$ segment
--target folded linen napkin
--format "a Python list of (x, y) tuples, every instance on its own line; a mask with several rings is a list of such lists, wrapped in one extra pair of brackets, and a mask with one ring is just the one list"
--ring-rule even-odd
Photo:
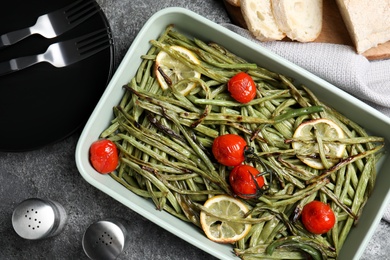
[[(307, 43), (275, 41), (271, 42), (261, 42), (257, 40), (251, 35), (249, 31), (229, 23), (224, 23), (223, 26), (251, 40), (272, 51), (282, 57), (296, 64), (363, 101), (369, 105), (375, 108), (390, 118), (390, 60), (370, 61), (363, 56), (356, 53), (353, 47), (344, 45), (325, 43)], [(390, 223), (390, 204), (388, 206), (385, 213), (383, 219)]]

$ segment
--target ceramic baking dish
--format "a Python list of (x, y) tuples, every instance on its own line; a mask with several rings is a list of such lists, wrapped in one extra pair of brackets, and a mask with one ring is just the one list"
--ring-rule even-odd
[[(88, 157), (90, 144), (98, 139), (100, 134), (109, 124), (113, 117), (112, 108), (118, 104), (124, 92), (122, 86), (128, 83), (135, 74), (141, 60), (140, 56), (146, 53), (150, 47), (149, 40), (157, 38), (169, 24), (174, 24), (176, 29), (184, 33), (201, 39), (205, 41), (215, 41), (247, 60), (296, 79), (298, 83), (302, 83), (309, 87), (321, 100), (333, 107), (361, 125), (373, 135), (383, 136), (390, 141), (390, 119), (381, 113), (336, 87), (292, 63), (282, 58), (253, 42), (232, 32), (225, 28), (197, 14), (182, 8), (168, 8), (158, 12), (149, 19), (135, 39), (122, 61), (83, 130), (76, 149), (76, 160), (78, 169), (82, 177), (92, 185), (146, 218), (172, 233), (201, 249), (220, 259), (238, 259), (234, 254), (231, 245), (224, 245), (215, 243), (207, 239), (201, 230), (193, 225), (182, 221), (165, 212), (158, 211), (153, 203), (132, 193), (107, 175), (98, 174), (91, 166)], [(377, 226), (389, 201), (390, 175), (390, 161), (387, 153), (379, 165), (377, 181), (375, 189), (367, 203), (358, 225), (351, 232), (340, 253), (339, 259), (359, 259)]]

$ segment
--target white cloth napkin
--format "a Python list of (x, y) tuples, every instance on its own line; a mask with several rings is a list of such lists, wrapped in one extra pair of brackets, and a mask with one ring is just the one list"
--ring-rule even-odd
[[(353, 47), (344, 45), (325, 43), (305, 43), (276, 41), (272, 42), (262, 42), (258, 41), (246, 30), (232, 24), (224, 23), (223, 26), (251, 40), (272, 51), (282, 57), (296, 64), (318, 76), (356, 97), (390, 117), (390, 59), (377, 61), (369, 61), (363, 56), (356, 53)], [(382, 218), (390, 223), (390, 204)]]

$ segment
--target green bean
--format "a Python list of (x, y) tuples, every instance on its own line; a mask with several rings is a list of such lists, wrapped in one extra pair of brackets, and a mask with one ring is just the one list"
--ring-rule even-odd
[[(177, 181), (181, 180), (194, 179), (199, 176), (198, 174), (194, 173), (188, 173), (186, 174), (173, 174), (167, 175), (169, 174), (164, 174), (163, 178), (168, 181)], [(165, 171), (163, 172), (168, 172), (166, 171)], [(179, 171), (178, 173), (180, 173)]]
[[(282, 136), (286, 138), (291, 136), (291, 132), (286, 122), (284, 121), (281, 122), (277, 124), (273, 124), (273, 126)], [(263, 119), (268, 118), (272, 116), (271, 113), (267, 114), (264, 113), (269, 111), (265, 109), (263, 109), (260, 111), (259, 111), (252, 107), (246, 107), (247, 110), (249, 115), (253, 117), (255, 116)]]
[(310, 180), (309, 183), (311, 183), (315, 182), (319, 179), (322, 179), (328, 176), (342, 167), (343, 167), (346, 165), (366, 157), (375, 153), (382, 149), (384, 145), (380, 145), (372, 149), (361, 153), (356, 155), (354, 155), (342, 160), (338, 163), (330, 168), (330, 169), (326, 171), (321, 175)]
[[(145, 143), (157, 148), (162, 151), (169, 155), (174, 157), (179, 161), (189, 164), (196, 165), (193, 161), (189, 159), (190, 155), (191, 154), (183, 154), (184, 149), (177, 148), (177, 150), (172, 149), (171, 150), (170, 145), (178, 146), (173, 142), (170, 142), (169, 139), (165, 138), (162, 140), (158, 140), (155, 135), (150, 135), (149, 136), (147, 132), (142, 132), (138, 131), (135, 129), (126, 125), (122, 124), (122, 125), (129, 134)], [(119, 136), (124, 137), (123, 135), (119, 135)], [(163, 142), (165, 141), (166, 143)]]
[[(157, 141), (161, 141), (178, 152), (187, 157), (190, 157), (192, 153), (191, 149), (187, 146), (186, 145), (181, 143), (180, 146), (178, 143), (167, 137), (158, 133), (154, 132), (149, 129), (137, 124), (137, 123), (134, 118), (131, 117), (131, 115), (127, 114), (122, 108), (118, 107), (118, 109), (120, 112), (124, 117), (126, 121), (134, 130), (139, 129), (138, 131), (145, 135), (149, 136), (153, 139)], [(129, 130), (128, 126), (122, 126), (124, 127), (128, 130)]]
[[(199, 226), (201, 225), (197, 216), (198, 216), (199, 213), (197, 208), (193, 205), (192, 201), (190, 200), (188, 196), (177, 193), (175, 193), (176, 198), (183, 212), (187, 219), (197, 226)], [(180, 183), (176, 182), (177, 185), (180, 185), (178, 184)]]
[(288, 119), (304, 115), (311, 115), (311, 114), (323, 111), (323, 108), (320, 106), (311, 106), (309, 107), (305, 107), (296, 109), (292, 109), (285, 113), (277, 116), (274, 119), (276, 123), (279, 122), (284, 121)]
[(178, 39), (189, 44), (194, 45), (193, 41), (189, 38), (183, 34), (179, 32), (174, 30), (171, 30), (168, 28), (165, 30), (168, 31), (168, 35), (172, 37), (173, 38)]
[(232, 62), (241, 63), (245, 63), (246, 61), (242, 58), (227, 50), (227, 49), (220, 45), (214, 42), (209, 42), (208, 45), (209, 47), (213, 49), (213, 50), (210, 49), (211, 52), (215, 52), (220, 53), (215, 55), (222, 55), (222, 57), (228, 57)]
[[(205, 92), (205, 96), (208, 100), (209, 99), (211, 98), (211, 94), (209, 86), (201, 79), (195, 78), (187, 78), (189, 79), (184, 79), (176, 84), (188, 83), (187, 82), (187, 81), (196, 83), (201, 86), (204, 92)], [(207, 104), (204, 107), (204, 109), (200, 118), (195, 122), (191, 125), (191, 127), (195, 127), (200, 124), (209, 113), (210, 113), (211, 109), (211, 105)]]
[(279, 260), (282, 259), (287, 259), (291, 260), (302, 259), (307, 259), (306, 255), (305, 257), (301, 252), (298, 252), (292, 251), (286, 248), (277, 248), (273, 251), (272, 255), (266, 254), (265, 251), (268, 244), (262, 244), (243, 250), (236, 249), (234, 250), (237, 256), (241, 257), (241, 259), (246, 260), (251, 260), (268, 259), (266, 260), (275, 259)]
[[(246, 247), (250, 248), (254, 247), (257, 245), (262, 244), (260, 240), (260, 236), (263, 230), (264, 226), (267, 222), (265, 220), (264, 222), (255, 224), (251, 227), (249, 234), (245, 237), (245, 239), (249, 239), (249, 242), (247, 242), (248, 245), (246, 246), (245, 244), (239, 249), (245, 249)], [(271, 214), (267, 213), (262, 213), (264, 214), (259, 217), (271, 216)]]
[(127, 86), (123, 86), (127, 89), (133, 93), (140, 98), (144, 99), (151, 103), (161, 107), (163, 107), (166, 109), (168, 109), (178, 113), (186, 111), (180, 107), (175, 105), (175, 104), (170, 103), (168, 99), (166, 101), (160, 100), (162, 99), (153, 98), (152, 96), (145, 93), (143, 93), (139, 92), (132, 88)]
[[(132, 87), (127, 85), (123, 87), (135, 94), (141, 98), (150, 100), (154, 102), (158, 105), (160, 105), (159, 101), (163, 103), (160, 104), (171, 104), (176, 107), (180, 107), (187, 110), (195, 112), (200, 112), (201, 110), (190, 103), (186, 102), (183, 102), (183, 100), (179, 100), (164, 96), (155, 94), (149, 92), (145, 92), (141, 90), (139, 91), (135, 91)], [(170, 109), (169, 107), (166, 108)]]
[[(314, 172), (309, 171), (304, 168), (300, 167), (293, 163), (291, 163), (286, 160), (281, 156), (279, 156), (278, 159), (279, 163), (280, 162), (285, 166), (291, 169), (293, 173), (294, 173), (296, 177), (301, 179), (307, 181), (315, 177), (316, 176), (312, 173)], [(290, 152), (293, 153), (293, 151)]]
[[(244, 117), (240, 115), (223, 114), (217, 113), (209, 113), (204, 119), (204, 120), (223, 121), (222, 124), (224, 121), (231, 122), (241, 122), (259, 124), (271, 124), (275, 122), (273, 119), (264, 119), (256, 117)], [(187, 119), (196, 120), (200, 119), (203, 115), (196, 113), (184, 112), (179, 114), (180, 116), (181, 117)]]
[(291, 81), (286, 77), (282, 75), (279, 75), (282, 81), (290, 90), (291, 94), (294, 98), (303, 108), (307, 107), (311, 106), (310, 105), (303, 97), (300, 93), (299, 91)]
[[(200, 124), (202, 125), (198, 125), (193, 129), (196, 131), (212, 138), (216, 138), (218, 135), (218, 131), (215, 130), (208, 127), (204, 124)], [(193, 125), (194, 121), (190, 120), (187, 120), (185, 119), (180, 118), (178, 119), (180, 123), (181, 124), (185, 126), (190, 127)]]
[[(122, 178), (120, 178), (114, 173), (110, 173), (110, 176), (115, 180), (122, 184), (125, 187), (134, 193), (142, 197), (149, 198), (152, 196), (149, 192), (131, 185)], [(162, 194), (164, 194), (163, 192), (159, 192), (154, 194), (157, 196), (165, 196)]]
[[(225, 54), (223, 54), (217, 51), (213, 48), (211, 47), (201, 40), (194, 37), (193, 42), (207, 53), (216, 57), (223, 61), (225, 61), (225, 63), (232, 64), (236, 63), (241, 64), (243, 64), (247, 62), (243, 60), (239, 61), (241, 62), (236, 62), (227, 55)], [(257, 65), (256, 66), (257, 68)]]
[[(171, 162), (164, 156), (160, 155), (160, 154), (155, 152), (151, 149), (143, 145), (143, 143), (141, 143), (135, 140), (135, 138), (126, 135), (120, 134), (118, 134), (118, 136), (125, 140), (130, 144), (136, 148), (137, 148), (137, 150), (141, 152), (146, 153), (152, 157), (153, 158), (169, 166), (175, 167), (175, 164)], [(122, 148), (120, 144), (117, 144), (117, 145), (120, 149), (122, 152), (126, 152), (126, 149)]]
[(337, 196), (328, 189), (326, 187), (322, 187), (321, 190), (324, 193), (332, 200), (338, 205), (340, 209), (344, 210), (351, 218), (357, 219), (357, 217), (352, 211), (352, 210), (345, 205), (337, 198)]
[(140, 174), (155, 185), (155, 187), (159, 188), (163, 194), (167, 197), (173, 207), (176, 211), (176, 212), (180, 212), (180, 208), (174, 196), (170, 190), (166, 188), (166, 186), (158, 180), (155, 176), (151, 174), (147, 171), (142, 169), (142, 168), (135, 164), (130, 161), (126, 161), (126, 165), (127, 164), (138, 173)]
[(221, 100), (213, 99), (198, 99), (193, 102), (196, 104), (202, 105), (209, 104), (215, 106), (233, 107), (250, 106), (251, 106), (267, 101), (282, 95), (286, 93), (286, 91), (284, 90), (277, 93), (260, 98), (255, 99), (247, 103), (243, 104), (236, 101)]
[(199, 54), (203, 60), (204, 60), (211, 65), (217, 68), (227, 69), (238, 70), (252, 70), (257, 68), (257, 65), (253, 63), (237, 63), (235, 64), (221, 63), (214, 60), (206, 53), (201, 52), (203, 53), (201, 55), (199, 52)]
[[(150, 80), (153, 80), (153, 78), (149, 76), (151, 75), (144, 74), (143, 79), (142, 77), (141, 82), (137, 83), (139, 84), (139, 88), (144, 89), (148, 89), (147, 85), (148, 86), (150, 86)], [(147, 62), (145, 68), (146, 71), (150, 70), (153, 64), (153, 60), (147, 60)]]
[[(139, 67), (137, 71), (136, 76), (135, 78), (137, 83), (138, 83), (139, 85), (143, 78), (146, 65), (148, 63), (149, 59), (144, 59)], [(156, 52), (156, 48), (152, 48), (148, 51), (147, 56), (152, 55), (154, 56), (155, 52)]]
[(224, 194), (224, 191), (220, 190), (206, 190), (198, 191), (186, 190), (182, 188), (178, 188), (173, 185), (164, 178), (164, 176), (157, 173), (158, 178), (164, 183), (166, 187), (175, 192), (179, 194), (188, 195), (208, 195), (210, 194), (215, 195)]
[(166, 197), (161, 197), (161, 200), (160, 200), (155, 191), (151, 182), (147, 180), (146, 183), (146, 190), (150, 193), (151, 197), (152, 200), (155, 205), (157, 210), (161, 210), (163, 209), (165, 204), (166, 204)]
[[(248, 62), (229, 51), (221, 45), (212, 42), (207, 45), (209, 46), (213, 49), (220, 53), (225, 57), (226, 57), (230, 58), (232, 62), (237, 63), (244, 63)], [(255, 70), (251, 70), (247, 72), (252, 76), (257, 77), (262, 80), (266, 80), (273, 81), (277, 79), (278, 79), (278, 74), (270, 71), (262, 67), (259, 67)], [(211, 50), (210, 48), (209, 51), (214, 52), (212, 53), (216, 53)]]
[[(281, 239), (277, 240), (270, 244), (269, 245), (266, 249), (267, 254), (272, 254), (273, 250), (275, 250), (276, 247), (280, 247), (286, 245), (290, 245), (295, 247), (298, 249), (303, 249), (308, 253), (315, 259), (327, 259), (329, 255), (329, 257), (335, 257), (335, 255), (332, 248), (319, 244), (318, 242), (312, 239), (300, 236), (292, 236), (288, 237), (285, 237)], [(305, 247), (300, 247), (305, 244)]]
[[(279, 233), (281, 228), (287, 228), (284, 224), (280, 219), (276, 218), (267, 222), (262, 231), (259, 238), (263, 243), (268, 243), (272, 242), (275, 238), (276, 233)], [(289, 185), (283, 190), (285, 195), (292, 195), (294, 191), (294, 187), (293, 185)], [(281, 206), (277, 209), (281, 212), (288, 212), (291, 208), (292, 204), (288, 205)]]
[[(353, 200), (353, 203), (351, 209), (355, 214), (359, 212), (360, 211), (359, 209), (364, 200), (363, 193), (364, 193), (373, 168), (374, 168), (375, 162), (375, 158), (371, 156), (370, 157), (366, 164), (359, 181), (359, 185), (356, 190), (356, 194)], [(342, 231), (340, 235), (340, 247), (344, 242), (349, 229), (350, 229), (349, 225), (346, 225)], [(348, 224), (352, 223), (352, 219), (348, 219)]]
[[(321, 189), (321, 188), (327, 184), (328, 181), (329, 180), (325, 179), (321, 182), (320, 182), (313, 184), (298, 192), (294, 193), (294, 195), (292, 196), (287, 196), (287, 198), (282, 197), (276, 201), (275, 202), (271, 202), (270, 206), (277, 207), (294, 203), (306, 197), (311, 194), (311, 193)], [(271, 200), (274, 198), (270, 197), (266, 197)]]
[(165, 204), (163, 210), (174, 216), (183, 221), (188, 222), (189, 222), (189, 220), (186, 215), (185, 215), (182, 213), (178, 213), (171, 207), (167, 204)]
[(173, 121), (178, 128), (179, 128), (181, 132), (184, 136), (189, 144), (194, 150), (202, 160), (205, 164), (208, 169), (212, 172), (215, 172), (215, 167), (207, 156), (192, 139), (182, 125), (180, 124), (175, 115), (171, 114), (173, 115), (169, 116), (169, 119)]

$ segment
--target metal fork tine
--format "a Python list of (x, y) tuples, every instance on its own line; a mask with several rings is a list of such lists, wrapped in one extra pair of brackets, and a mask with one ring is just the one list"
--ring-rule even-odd
[(104, 36), (108, 30), (108, 28), (102, 28), (102, 29), (95, 31), (79, 37), (73, 40), (77, 45), (81, 45), (86, 44), (97, 36), (99, 36), (98, 37), (103, 35)]
[(85, 0), (79, 0), (77, 1), (76, 1), (71, 4), (67, 6), (60, 10), (63, 12), (66, 13), (71, 11), (72, 9), (73, 8), (84, 1)]
[(76, 41), (76, 45), (79, 51), (79, 54), (85, 58), (97, 53), (103, 50), (112, 44), (112, 38), (110, 33), (107, 34), (107, 29), (102, 29), (95, 32), (89, 34), (83, 37), (78, 38)]
[(102, 51), (107, 48), (113, 43), (107, 41), (105, 42), (101, 42), (99, 46), (95, 46), (94, 48), (89, 48), (91, 49), (86, 50), (79, 54), (83, 57), (81, 58), (87, 58)]
[(65, 12), (65, 14), (70, 23), (74, 23), (75, 22), (80, 23), (85, 20), (87, 19), (99, 11), (100, 11), (100, 6), (97, 5), (96, 2), (92, 1), (88, 1), (78, 6), (76, 6), (68, 11)]
[(97, 6), (96, 2), (90, 0), (84, 1), (86, 0), (79, 0), (78, 2), (77, 0), (77, 5), (73, 5), (72, 7), (64, 11), (64, 15), (65, 14), (69, 17), (77, 14), (84, 9), (89, 5), (92, 5), (93, 7), (97, 7)]

